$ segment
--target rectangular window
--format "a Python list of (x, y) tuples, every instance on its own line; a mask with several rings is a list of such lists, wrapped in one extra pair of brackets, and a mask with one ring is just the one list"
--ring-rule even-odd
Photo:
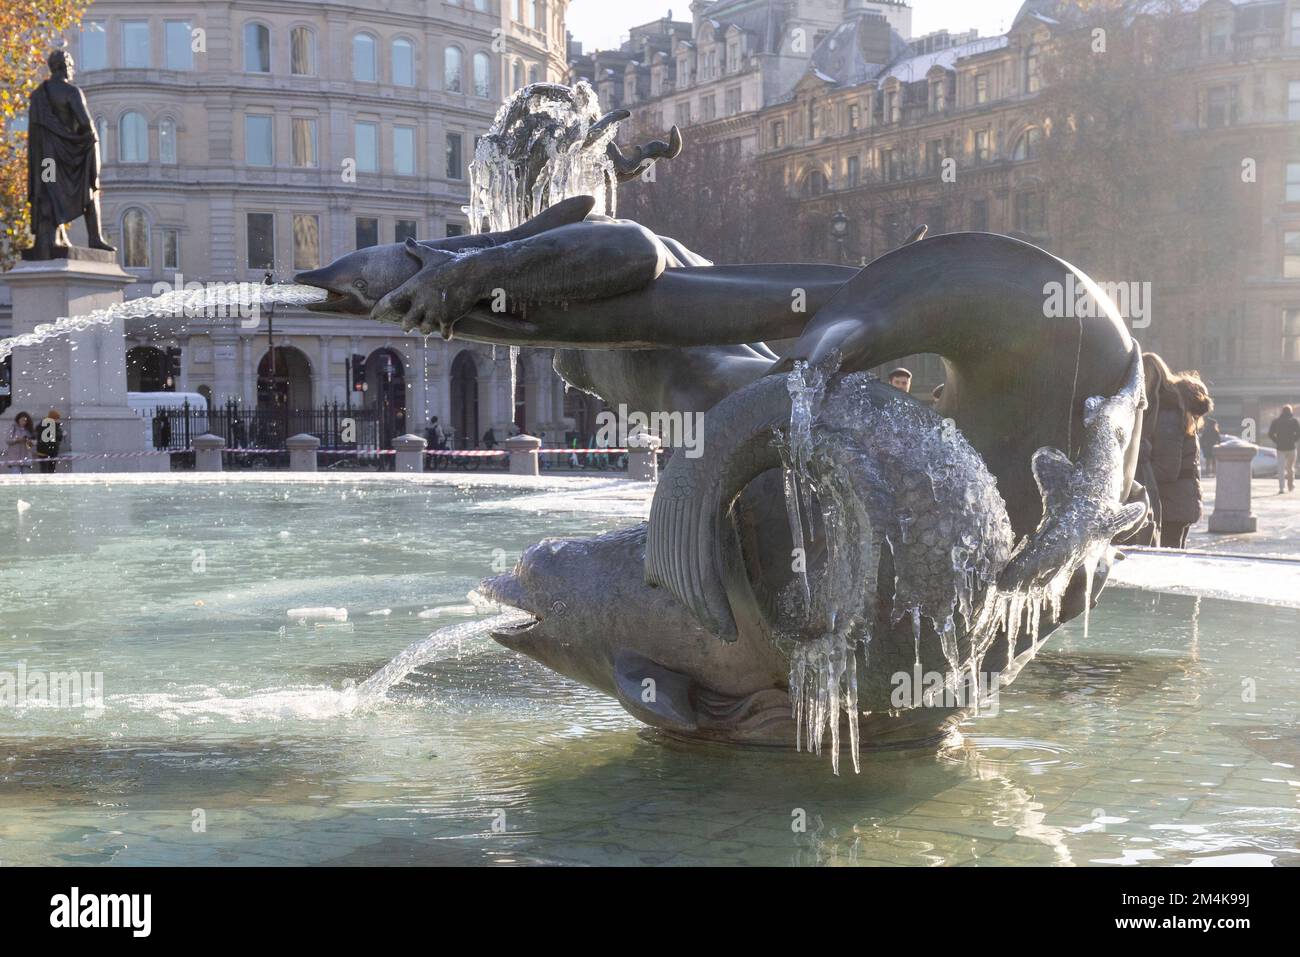
[(884, 113), (885, 122), (890, 123), (897, 122), (899, 118), (898, 95), (897, 91), (890, 91), (885, 94)]
[(1293, 46), (1300, 46), (1300, 10), (1294, 10), (1290, 16), (1290, 44)]
[(126, 68), (148, 68), (150, 64), (150, 42), (148, 21), (138, 20), (122, 21), (121, 27), (122, 49), (122, 66)]
[(460, 133), (448, 132), (446, 136), (446, 175), (447, 179), (459, 180), (463, 178), (462, 146), (462, 137)]
[(991, 157), (990, 140), (990, 133), (986, 130), (980, 130), (975, 132), (974, 137), (974, 151), (976, 161), (980, 163), (988, 163)]
[(247, 213), (247, 258), (248, 268), (254, 270), (274, 270), (274, 215), (270, 213)]
[(1284, 233), (1284, 245), (1283, 278), (1300, 279), (1300, 231), (1289, 231)]
[(1211, 128), (1220, 128), (1233, 125), (1236, 121), (1237, 99), (1237, 89), (1235, 85), (1210, 88), (1207, 92), (1206, 99), (1206, 127)]
[(944, 145), (942, 140), (933, 140), (928, 142), (926, 149), (926, 171), (930, 174), (936, 174), (940, 172), (944, 151)]
[(970, 220), (969, 227), (971, 231), (983, 232), (988, 230), (988, 204), (986, 200), (977, 200), (971, 202), (970, 211)]
[(1016, 229), (1024, 233), (1033, 234), (1041, 233), (1045, 227), (1045, 214), (1042, 196), (1037, 192), (1019, 193), (1015, 198), (1015, 215)]
[(367, 217), (357, 217), (355, 227), (356, 249), (366, 248), (378, 245), (378, 219)]
[(702, 98), (701, 103), (701, 119), (705, 122), (715, 119), (717, 115), (716, 106), (716, 97), (713, 95), (709, 95)]
[(727, 115), (735, 115), (741, 112), (742, 108), (742, 90), (738, 87), (727, 90), (725, 96)]
[(191, 43), (191, 24), (187, 21), (166, 21), (165, 26), (165, 68), (171, 70), (186, 71), (193, 69), (193, 53)]
[(691, 105), (689, 101), (676, 104), (675, 109), (675, 124), (682, 128), (691, 124)]
[(988, 102), (989, 96), (989, 76), (985, 73), (981, 73), (976, 75), (974, 79), (975, 99), (975, 104), (983, 104)]
[(394, 235), (394, 241), (398, 243), (403, 243), (408, 239), (415, 240), (417, 237), (417, 226), (416, 221), (398, 219), (395, 224)]
[(847, 158), (846, 163), (846, 184), (847, 188), (854, 188), (858, 186), (860, 182), (860, 160), (858, 156), (852, 156)]
[(357, 168), (358, 172), (379, 172), (379, 130), (378, 123), (359, 121), (355, 125), (355, 149)]
[(164, 269), (180, 270), (180, 259), (179, 230), (172, 228), (165, 228), (161, 230), (162, 254), (162, 264)]
[(1300, 161), (1288, 162), (1286, 168), (1286, 202), (1300, 202)]
[(104, 21), (88, 21), (83, 24), (80, 34), (80, 59), (77, 65), (79, 69), (84, 71), (105, 69), (107, 66), (106, 34)]
[(317, 139), (317, 122), (315, 118), (293, 117), (291, 121), (292, 143), (292, 163), (294, 167), (303, 168), (314, 168), (318, 166)]
[(1289, 81), (1288, 88), (1288, 120), (1293, 121), (1300, 121), (1300, 80)]
[(861, 118), (861, 113), (860, 104), (854, 103), (848, 105), (847, 116), (848, 130), (855, 131), (860, 128)]
[(293, 237), (294, 241), (293, 266), (295, 270), (314, 269), (320, 267), (320, 249), (319, 220), (317, 216), (312, 214), (293, 214)]
[(775, 149), (783, 148), (786, 142), (785, 127), (785, 122), (782, 120), (772, 121), (771, 128), (771, 133), (772, 147)]
[(1283, 316), (1283, 358), (1287, 361), (1300, 362), (1300, 308), (1284, 309)]
[(448, 223), (446, 226), (445, 233), (447, 237), (457, 237), (465, 234), (465, 228), (462, 224), (452, 223)]
[(394, 170), (398, 175), (413, 176), (416, 172), (415, 149), (415, 128), (407, 126), (395, 126), (393, 132)]
[(295, 27), (291, 34), (291, 71), (293, 75), (302, 76), (311, 76), (315, 74), (315, 40), (314, 35), (307, 27)]
[(245, 117), (245, 160), (248, 165), (257, 166), (274, 166), (273, 117), (264, 115), (250, 115)]

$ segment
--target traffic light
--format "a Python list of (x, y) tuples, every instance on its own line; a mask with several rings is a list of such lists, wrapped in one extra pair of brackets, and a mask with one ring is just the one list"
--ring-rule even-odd
[(355, 392), (362, 392), (366, 390), (366, 356), (353, 354), (351, 363), (352, 377), (351, 389)]
[(182, 367), (182, 350), (178, 347), (170, 347), (166, 350), (167, 362), (166, 383), (168, 391), (175, 391), (176, 386), (180, 379)]

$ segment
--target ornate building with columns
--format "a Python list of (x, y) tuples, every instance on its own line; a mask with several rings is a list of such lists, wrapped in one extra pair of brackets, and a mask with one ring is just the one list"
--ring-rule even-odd
[[(172, 0), (95, 0), (68, 44), (100, 134), (104, 221), (123, 268), (139, 280), (125, 291), (128, 299), (192, 283), (260, 282), (268, 272), (280, 282), (362, 246), (457, 234), (469, 228), (463, 213), (475, 144), (508, 94), (529, 82), (566, 79), (566, 0), (235, 0), (219, 3)], [(155, 317), (128, 323), (126, 349), (130, 390), (202, 392), (214, 406), (235, 400), (247, 407), (311, 408), (347, 402), (383, 410), (393, 428), (421, 433), (432, 416), (456, 430), (458, 444), (473, 446), (491, 426), (499, 437), (513, 426), (552, 437), (565, 430), (564, 391), (547, 351), (526, 351), (520, 356), (517, 394), (512, 397), (508, 350), (422, 337), (361, 320), (319, 315), (281, 305), (254, 325), (233, 319)], [(0, 334), (9, 324), (6, 305), (0, 302)]]

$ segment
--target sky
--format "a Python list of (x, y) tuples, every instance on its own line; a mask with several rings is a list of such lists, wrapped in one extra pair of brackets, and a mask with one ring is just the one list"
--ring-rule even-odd
[[(572, 0), (567, 19), (568, 28), (586, 51), (614, 48), (625, 38), (630, 27), (661, 18), (671, 8), (677, 20), (690, 20), (690, 0)], [(941, 29), (958, 32), (977, 27), (981, 36), (995, 35), (1006, 31), (1023, 0), (910, 0), (913, 11), (913, 35), (918, 36)]]

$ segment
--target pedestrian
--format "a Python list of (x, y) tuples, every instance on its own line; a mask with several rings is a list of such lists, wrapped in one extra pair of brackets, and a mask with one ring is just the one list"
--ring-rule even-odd
[(1144, 389), (1147, 407), (1143, 415), (1141, 432), (1138, 437), (1139, 447), (1134, 479), (1134, 492), (1145, 496), (1148, 506), (1148, 513), (1142, 525), (1118, 543), (1152, 547), (1158, 545), (1161, 522), (1161, 503), (1152, 458), (1161, 394), (1165, 386), (1167, 365), (1155, 353), (1143, 353)]
[(1297, 460), (1297, 444), (1300, 440), (1300, 420), (1295, 415), (1291, 405), (1283, 405), (1279, 415), (1270, 425), (1268, 435), (1275, 445), (1277, 452), (1277, 473), (1279, 485), (1279, 494), (1294, 490), (1296, 464)]
[(30, 459), (34, 438), (31, 415), (21, 410), (16, 416), (7, 436), (6, 445), (0, 458), (0, 462), (9, 463), (5, 466), (12, 473), (26, 473), (30, 467), (25, 464), (16, 464)]
[(446, 432), (440, 424), (437, 416), (432, 416), (426, 431), (426, 438), (429, 449), (437, 451), (446, 450), (448, 446)]
[(35, 458), (43, 460), (38, 463), (39, 472), (50, 475), (56, 471), (57, 463), (52, 460), (57, 458), (64, 437), (59, 410), (51, 408), (42, 421), (35, 448)]
[(1160, 546), (1168, 548), (1185, 548), (1189, 527), (1199, 521), (1202, 514), (1202, 495), (1200, 481), (1198, 432), (1205, 415), (1213, 410), (1213, 402), (1199, 374), (1193, 370), (1173, 374), (1158, 356), (1149, 354), (1160, 366), (1160, 372), (1165, 381), (1160, 393), (1151, 459), (1160, 501)]
[(1216, 474), (1214, 449), (1222, 440), (1222, 434), (1217, 420), (1207, 416), (1200, 433), (1200, 446), (1203, 460), (1205, 464), (1205, 474), (1210, 477)]
[(906, 368), (900, 367), (891, 371), (887, 377), (890, 385), (906, 393), (910, 392), (912, 379), (912, 374)]
[(483, 446), (486, 449), (496, 449), (497, 443), (494, 428), (489, 427), (485, 432), (482, 438)]

